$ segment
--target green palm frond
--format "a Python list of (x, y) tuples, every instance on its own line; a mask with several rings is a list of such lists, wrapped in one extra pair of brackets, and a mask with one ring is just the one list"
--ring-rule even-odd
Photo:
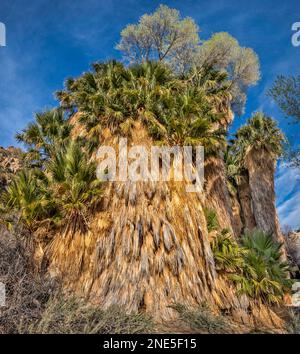
[(253, 149), (264, 149), (269, 152), (272, 156), (277, 157), (281, 156), (283, 153), (284, 144), (286, 143), (286, 138), (278, 127), (276, 121), (260, 112), (256, 112), (248, 121), (247, 124), (243, 126), (239, 129), (235, 135), (231, 149), (232, 153), (236, 156), (242, 166), (245, 158), (249, 152)]
[(78, 142), (74, 141), (67, 145), (62, 149), (50, 160), (46, 166), (46, 171), (49, 176), (52, 196), (62, 218), (69, 220), (71, 224), (75, 219), (80, 220), (81, 225), (87, 226), (86, 222), (90, 211), (101, 199), (102, 185), (96, 176), (96, 168), (95, 164), (89, 161), (87, 156)]
[(280, 255), (281, 245), (276, 244), (269, 235), (259, 230), (253, 230), (244, 234), (241, 240), (241, 245), (239, 245), (227, 234), (218, 234), (214, 239), (212, 243), (212, 248), (217, 268), (226, 272), (229, 278), (237, 285), (238, 293), (247, 295), (256, 299), (260, 299), (264, 302), (271, 304), (281, 304), (283, 296), (291, 287), (291, 281), (288, 277), (289, 267), (287, 263), (281, 261)]

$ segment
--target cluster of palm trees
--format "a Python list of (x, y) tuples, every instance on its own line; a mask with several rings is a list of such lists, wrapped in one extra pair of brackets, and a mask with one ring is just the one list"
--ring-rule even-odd
[[(35, 151), (33, 163), (41, 162), (41, 157), (45, 158), (44, 152), (50, 155), (44, 160), (43, 166), (35, 167), (31, 165), (18, 173), (1, 196), (1, 207), (2, 215), (9, 216), (14, 212), (18, 217), (19, 221), (22, 225), (26, 236), (31, 237), (36, 230), (43, 226), (50, 228), (62, 227), (66, 230), (72, 229), (74, 231), (79, 230), (83, 231), (87, 228), (90, 211), (99, 201), (102, 187), (100, 182), (96, 177), (96, 167), (94, 163), (89, 161), (87, 154), (83, 150), (81, 144), (77, 141), (64, 142), (61, 146), (56, 145), (47, 151), (47, 144), (42, 143), (39, 149), (34, 145), (38, 150), (29, 151), (30, 156)], [(39, 137), (45, 138), (43, 132)]]
[(56, 92), (63, 108), (72, 111), (78, 110), (81, 114), (81, 120), (87, 131), (87, 140), (95, 142), (94, 147), (98, 146), (102, 128), (107, 127), (122, 134), (122, 128), (127, 120), (141, 119), (148, 128), (150, 133), (154, 138), (173, 145), (196, 144), (202, 144), (209, 150), (215, 150), (225, 143), (225, 130), (214, 128), (214, 123), (218, 122), (223, 115), (215, 109), (216, 105), (228, 100), (230, 96), (225, 74), (211, 69), (193, 69), (183, 77), (178, 77), (166, 66), (162, 63), (154, 62), (149, 62), (127, 68), (115, 61), (104, 64), (93, 64), (93, 72), (86, 73), (76, 80), (67, 80), (65, 91)]
[[(96, 177), (96, 167), (90, 156), (101, 143), (101, 134), (104, 128), (109, 128), (112, 133), (130, 135), (130, 122), (140, 120), (148, 130), (150, 136), (155, 140), (171, 145), (203, 145), (207, 155), (226, 150), (226, 131), (222, 122), (225, 113), (222, 109), (231, 100), (225, 73), (208, 67), (199, 69), (193, 68), (183, 76), (177, 76), (162, 63), (150, 62), (127, 67), (115, 61), (93, 64), (93, 70), (76, 79), (67, 79), (66, 89), (56, 93), (61, 103), (59, 108), (37, 114), (35, 121), (17, 135), (17, 139), (28, 147), (25, 160), (25, 168), (19, 173), (1, 196), (2, 215), (14, 212), (28, 232), (32, 234), (43, 225), (50, 227), (63, 227), (68, 230), (87, 230), (91, 213), (101, 198), (102, 184)], [(285, 265), (277, 262), (279, 250), (265, 235), (257, 234), (244, 238), (242, 247), (238, 246), (224, 233), (214, 243), (213, 248), (217, 264), (228, 272), (234, 270), (239, 273), (232, 278), (248, 295), (265, 297), (268, 302), (276, 302), (286, 285), (283, 274), (286, 270)], [(272, 119), (258, 112), (249, 120), (247, 125), (239, 129), (225, 155), (228, 178), (236, 184), (245, 167), (245, 160), (250, 151), (263, 149), (275, 157), (281, 154), (284, 138)], [(78, 112), (79, 122), (85, 131), (84, 135), (73, 137), (71, 119)], [(218, 228), (213, 215), (209, 211), (212, 229)], [(262, 251), (259, 242), (264, 242)]]
[(230, 184), (241, 198), (241, 204), (244, 215), (247, 220), (252, 220), (246, 227), (251, 228), (254, 226), (267, 232), (272, 234), (274, 241), (281, 243), (284, 241), (277, 218), (277, 214), (275, 206), (275, 187), (274, 178), (277, 159), (283, 156), (287, 139), (278, 127), (276, 121), (260, 112), (257, 112), (248, 120), (247, 124), (238, 129), (225, 155), (226, 160), (228, 177)]
[[(226, 75), (211, 69), (192, 70), (184, 77), (178, 77), (163, 63), (149, 62), (127, 68), (116, 61), (105, 63), (97, 63), (93, 65), (93, 71), (85, 73), (77, 79), (66, 80), (66, 90), (56, 93), (62, 106), (45, 112), (36, 114), (35, 121), (27, 126), (21, 133), (17, 134), (17, 140), (27, 146), (25, 157), (25, 169), (18, 174), (1, 198), (2, 208), (5, 214), (11, 211), (18, 212), (20, 219), (31, 233), (42, 224), (56, 225), (64, 219), (64, 226), (72, 224), (74, 228), (83, 228), (87, 223), (88, 210), (92, 209), (101, 189), (100, 182), (96, 180), (95, 165), (91, 161), (91, 153), (101, 144), (101, 133), (104, 128), (109, 128), (113, 133), (130, 134), (130, 130), (124, 128), (133, 120), (141, 120), (153, 138), (171, 145), (202, 144), (211, 152), (225, 146), (225, 131), (216, 127), (216, 123), (224, 116), (215, 107), (231, 97), (227, 91)], [(72, 138), (72, 129), (71, 118), (76, 112), (80, 112), (80, 122), (86, 133), (83, 137)]]

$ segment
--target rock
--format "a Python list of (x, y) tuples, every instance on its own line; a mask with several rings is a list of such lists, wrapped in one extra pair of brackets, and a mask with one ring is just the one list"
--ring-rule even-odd
[(289, 232), (286, 236), (286, 243), (288, 252), (292, 259), (298, 267), (300, 271), (300, 230), (297, 231), (295, 231)]
[(0, 192), (9, 183), (13, 175), (14, 175), (21, 169), (22, 165), (22, 150), (11, 146), (7, 148), (0, 147)]

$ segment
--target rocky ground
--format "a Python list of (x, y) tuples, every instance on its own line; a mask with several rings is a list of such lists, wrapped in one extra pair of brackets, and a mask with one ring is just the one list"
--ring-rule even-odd
[(0, 147), (0, 190), (4, 188), (10, 180), (13, 175), (21, 168), (22, 164), (22, 153), (21, 149), (13, 147), (10, 147), (6, 148)]

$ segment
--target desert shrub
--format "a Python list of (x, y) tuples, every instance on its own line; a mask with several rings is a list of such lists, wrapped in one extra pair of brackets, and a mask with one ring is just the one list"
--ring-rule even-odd
[(292, 311), (289, 312), (289, 317), (286, 323), (286, 329), (288, 333), (293, 334), (300, 334), (300, 312)]
[(88, 305), (84, 300), (74, 297), (65, 297), (58, 294), (50, 299), (45, 308), (40, 319), (33, 323), (28, 327), (21, 328), (21, 332), (30, 333), (70, 334), (74, 333), (83, 334), (124, 334), (149, 333), (153, 328), (153, 323), (150, 316), (142, 313), (128, 314), (121, 308), (117, 306), (113, 306), (105, 310), (99, 307)]
[(18, 240), (14, 239), (12, 235), (6, 234), (4, 239), (0, 234), (0, 282), (4, 283), (6, 288), (6, 306), (0, 308), (0, 334), (34, 333), (149, 333), (153, 328), (153, 323), (150, 316), (142, 313), (128, 314), (120, 308), (115, 306), (105, 310), (87, 304), (84, 300), (62, 296), (57, 282), (44, 277), (42, 273), (35, 270), (32, 264), (32, 255), (26, 247)]
[(55, 287), (54, 283), (45, 280), (42, 275), (38, 275), (34, 273), (30, 259), (30, 254), (26, 252), (24, 248), (20, 242), (14, 242), (8, 239), (4, 240), (0, 240), (0, 281), (6, 286), (6, 306), (0, 308), (0, 333), (18, 333), (20, 322), (25, 326), (29, 325), (32, 321), (39, 319), (44, 307)]
[(203, 303), (198, 308), (194, 309), (190, 309), (183, 305), (179, 304), (175, 304), (170, 307), (178, 312), (180, 320), (181, 320), (193, 330), (198, 331), (201, 333), (208, 333), (212, 334), (223, 333), (231, 333), (231, 328), (228, 319), (221, 315), (215, 315), (207, 305)]
[(298, 308), (295, 308), (288, 311), (288, 315), (286, 319), (286, 329), (287, 333), (294, 334), (300, 334), (300, 312)]

